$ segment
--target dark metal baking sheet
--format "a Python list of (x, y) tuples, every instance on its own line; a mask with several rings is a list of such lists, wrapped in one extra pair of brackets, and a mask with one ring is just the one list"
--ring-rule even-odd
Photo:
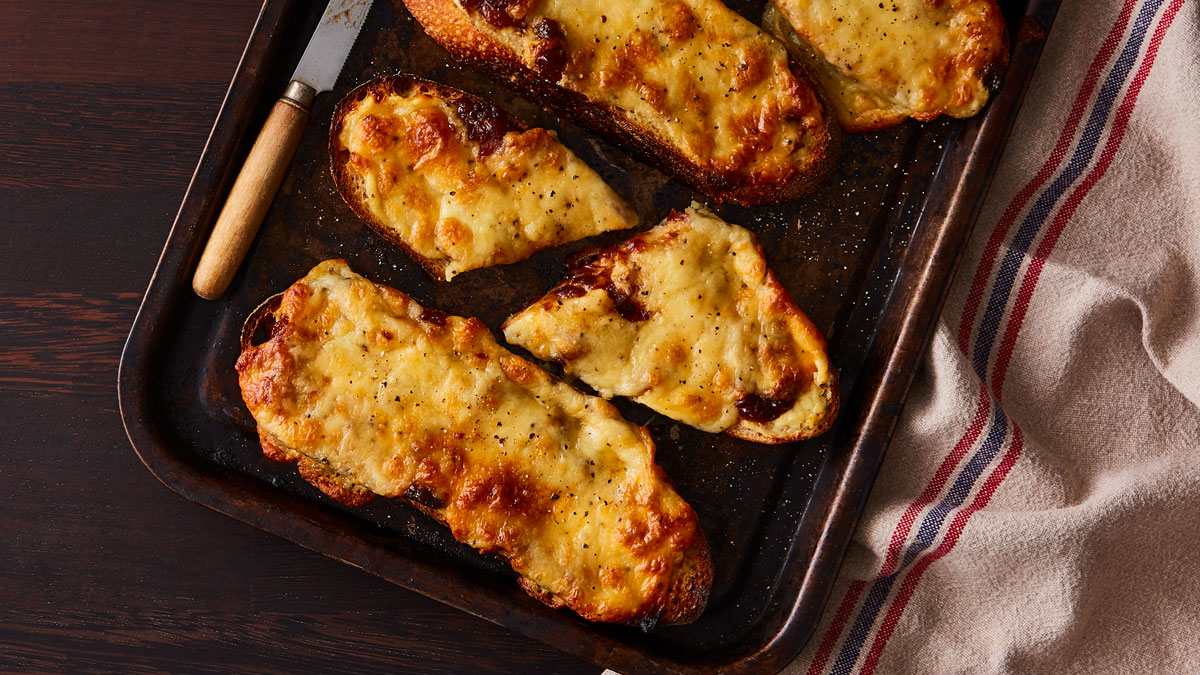
[[(1003, 1), (1014, 53), (1003, 86), (983, 114), (972, 119), (905, 124), (885, 132), (846, 136), (837, 172), (815, 195), (778, 206), (747, 208), (716, 204), (469, 70), (460, 68), (418, 28), (399, 2), (377, 1), (334, 92), (319, 96), (298, 153), (247, 259), (224, 299), (201, 301), (190, 292), (190, 275), (221, 203), (266, 113), (281, 92), (321, 13), (323, 2), (266, 0), (159, 261), (123, 354), (118, 388), (126, 429), (138, 454), (156, 476), (183, 496), (397, 583), (622, 672), (767, 671), (782, 668), (802, 649), (817, 621), (901, 408), (994, 165), (1059, 4), (1057, 0)], [(329, 257), (345, 257), (356, 271), (450, 313), (478, 316), (496, 332), (502, 320), (557, 282), (566, 256), (585, 247), (613, 243), (628, 235), (615, 233), (544, 252), (523, 263), (465, 273), (450, 283), (432, 281), (413, 261), (360, 224), (337, 195), (328, 170), (326, 140), (332, 108), (346, 91), (373, 76), (398, 71), (414, 73), (483, 95), (532, 124), (559, 130), (560, 137), (635, 205), (646, 228), (697, 198), (757, 234), (779, 279), (826, 335), (841, 382), (843, 406), (834, 430), (814, 440), (782, 446), (759, 445), (689, 429), (627, 400), (614, 401), (627, 418), (651, 428), (661, 464), (696, 511), (711, 545), (716, 573), (708, 610), (694, 625), (659, 627), (647, 634), (635, 628), (587, 623), (565, 610), (550, 610), (518, 589), (506, 564), (455, 542), (446, 530), (402, 503), (381, 499), (358, 511), (333, 503), (299, 478), (294, 469), (263, 462), (251, 419), (241, 402), (233, 369), (241, 323), (256, 305)], [(761, 15), (762, 3), (730, 3), (754, 21)]]

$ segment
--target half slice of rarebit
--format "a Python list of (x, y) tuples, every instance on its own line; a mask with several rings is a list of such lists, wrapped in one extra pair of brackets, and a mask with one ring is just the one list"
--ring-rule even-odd
[(781, 443), (809, 438), (830, 427), (838, 400), (835, 376), (829, 365), (824, 338), (774, 277), (753, 234), (695, 205), (682, 213), (674, 212), (658, 226), (615, 247), (579, 256), (571, 262), (567, 277), (549, 293), (505, 322), (504, 337), (543, 359), (557, 362), (604, 397), (627, 396), (662, 414), (705, 431), (718, 432), (761, 443)]
[(447, 281), (463, 271), (520, 261), (540, 250), (612, 230), (628, 228), (638, 223), (636, 213), (600, 176), (560, 142), (554, 131), (529, 127), (487, 101), (448, 86), (407, 75), (378, 77), (351, 91), (335, 110), (330, 135), (331, 168), (338, 190), (351, 209), (381, 235), (407, 250), (433, 277)]
[[(500, 346), (479, 319), (453, 316), (424, 307), (400, 291), (373, 283), (351, 271), (343, 260), (324, 261), (252, 316), (245, 327), (237, 370), (244, 401), (256, 421), (264, 454), (273, 460), (297, 462), (300, 475), (338, 502), (358, 507), (375, 495), (403, 499), (447, 526), (458, 541), (508, 559), (525, 591), (553, 607), (566, 606), (588, 620), (649, 626), (694, 621), (705, 608), (713, 573), (708, 547), (695, 514), (654, 461), (655, 445), (646, 429), (623, 419), (611, 403), (582, 393)], [(258, 329), (270, 335), (263, 344), (251, 344)]]
[(806, 64), (825, 90), (840, 123), (846, 131), (871, 131), (893, 126), (909, 117), (928, 122), (943, 114), (963, 119), (979, 112), (999, 83), (1009, 59), (1005, 20), (995, 0), (771, 0), (762, 18), (764, 28), (782, 40), (797, 59)]

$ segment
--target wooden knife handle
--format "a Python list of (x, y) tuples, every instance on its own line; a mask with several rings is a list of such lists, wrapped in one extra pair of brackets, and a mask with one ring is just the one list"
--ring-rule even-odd
[(286, 97), (276, 102), (246, 159), (223, 206), (200, 260), (193, 279), (193, 288), (196, 294), (205, 299), (215, 300), (224, 293), (240, 265), (286, 173), (309, 118), (308, 108)]

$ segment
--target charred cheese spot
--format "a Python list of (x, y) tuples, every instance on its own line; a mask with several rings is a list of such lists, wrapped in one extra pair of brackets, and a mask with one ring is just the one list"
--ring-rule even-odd
[(478, 14), (492, 26), (500, 28), (523, 25), (523, 20), (528, 13), (530, 8), (537, 0), (461, 0), (462, 6), (469, 11)]
[[(706, 547), (695, 516), (653, 462), (654, 445), (645, 430), (624, 420), (608, 402), (580, 393), (499, 346), (482, 323), (424, 308), (397, 290), (382, 288), (351, 272), (343, 261), (326, 261), (284, 293), (275, 315), (288, 328), (259, 346), (247, 345), (238, 365), (239, 382), (261, 431), (266, 456), (300, 461), (301, 473), (324, 492), (344, 503), (358, 503), (372, 493), (408, 499), (444, 523), (456, 538), (478, 549), (504, 554), (538, 596), (552, 603), (561, 601), (588, 619), (635, 623), (672, 606), (672, 588), (694, 582), (690, 604), (673, 609), (677, 621), (696, 617), (712, 575)], [(629, 518), (649, 525), (632, 540), (621, 528)]]
[(694, 38), (697, 32), (701, 31), (701, 26), (688, 6), (683, 2), (666, 2), (662, 7), (663, 24), (662, 31), (673, 44), (684, 42)]
[(461, 97), (455, 103), (455, 109), (466, 131), (467, 139), (472, 143), (478, 144), (480, 156), (491, 156), (501, 147), (508, 132), (517, 130), (517, 125), (492, 103), (475, 98)]
[(402, 95), (388, 89), (391, 80), (384, 78), (350, 95), (339, 108), (340, 129), (334, 133), (334, 157), (348, 177), (349, 186), (338, 180), (344, 197), (364, 218), (402, 242), (447, 281), (462, 271), (521, 260), (541, 249), (636, 224), (636, 214), (603, 180), (545, 129), (522, 130), (519, 123), (490, 104), (463, 93), (453, 100), (419, 85)]
[[(751, 44), (744, 52), (742, 62), (738, 64), (733, 75), (733, 86), (740, 91), (761, 84), (768, 73), (770, 65), (769, 56), (766, 49), (761, 44)], [(758, 116), (763, 114), (760, 108)]]
[(372, 149), (381, 149), (387, 147), (392, 141), (392, 131), (391, 124), (382, 120), (374, 115), (367, 115), (362, 118), (361, 124), (362, 138), (364, 143)]
[(435, 226), (435, 241), (439, 249), (454, 257), (455, 252), (469, 248), (472, 242), (472, 231), (456, 218), (446, 217), (439, 220)]
[[(790, 70), (785, 48), (718, 0), (624, 0), (616, 5), (572, 0), (542, 0), (534, 4), (522, 23), (500, 27), (466, 3), (467, 19), (523, 58), (526, 67), (544, 77), (548, 70), (539, 64), (543, 40), (532, 27), (551, 21), (563, 37), (555, 43), (566, 51), (561, 74), (555, 67), (547, 78), (560, 86), (616, 110), (656, 134), (706, 171), (734, 171), (733, 184), (764, 179), (783, 184), (808, 171), (825, 155), (828, 138), (824, 114), (812, 92)], [(771, 120), (758, 128), (748, 130), (734, 121), (747, 118)]]
[[(418, 111), (412, 115), (405, 130), (405, 150), (412, 159), (412, 169), (420, 169), (428, 162), (436, 158), (442, 151), (455, 142), (454, 133), (444, 112), (436, 108), (429, 108)], [(388, 146), (375, 146), (381, 150)]]
[(909, 116), (928, 121), (942, 114), (965, 118), (978, 112), (988, 99), (990, 82), (1007, 61), (1005, 22), (994, 0), (888, 0), (882, 3), (877, 0), (776, 0), (764, 16), (764, 25), (794, 47), (796, 54), (815, 65), (814, 72), (830, 95), (842, 126), (849, 130), (877, 129), (894, 124)]
[[(808, 437), (825, 429), (832, 420), (836, 400), (835, 379), (829, 365), (824, 340), (771, 274), (752, 234), (694, 206), (685, 213), (672, 215), (654, 229), (616, 247), (576, 258), (569, 276), (545, 297), (508, 320), (504, 329), (506, 339), (542, 358), (558, 362), (605, 397), (628, 396), (667, 416), (710, 432), (727, 431), (758, 440), (778, 442)], [(637, 303), (637, 316), (621, 308), (625, 302)]]

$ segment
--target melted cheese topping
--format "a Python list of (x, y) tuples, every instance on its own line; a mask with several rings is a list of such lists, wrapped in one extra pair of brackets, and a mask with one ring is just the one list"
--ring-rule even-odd
[[(740, 424), (752, 440), (793, 440), (823, 430), (833, 413), (834, 383), (821, 335), (774, 278), (751, 232), (724, 222), (694, 205), (684, 214), (675, 213), (655, 228), (619, 246), (600, 252), (577, 269), (561, 286), (505, 323), (505, 338), (541, 358), (558, 362), (605, 397), (628, 396), (663, 414), (706, 431), (721, 432)], [(742, 413), (755, 394), (765, 403), (787, 401), (776, 408), (777, 418), (758, 424)]]
[(354, 178), (356, 195), (377, 223), (388, 230), (449, 280), (462, 271), (522, 260), (539, 250), (611, 230), (631, 227), (637, 223), (636, 214), (594, 171), (558, 141), (553, 131), (537, 128), (524, 131), (510, 131), (497, 138), (473, 141), (457, 107), (444, 99), (418, 91), (410, 95), (364, 96), (343, 120), (337, 142), (350, 153), (346, 166)]
[[(1005, 24), (994, 0), (842, 0), (773, 0), (781, 13), (816, 55), (816, 75), (830, 94), (843, 126), (850, 130), (880, 128), (900, 121), (908, 115), (927, 121), (943, 113), (959, 118), (976, 114), (989, 98), (986, 80), (989, 69), (1005, 63)], [(769, 9), (763, 23), (774, 32), (780, 32), (771, 25), (778, 20)]]
[(544, 19), (552, 20), (564, 38), (559, 41), (566, 54), (562, 74), (550, 72), (547, 78), (560, 86), (615, 109), (705, 169), (730, 174), (744, 181), (784, 182), (809, 169), (828, 143), (823, 109), (811, 89), (789, 70), (786, 48), (718, 0), (624, 0), (612, 3), (580, 2), (576, 0), (490, 1), (516, 4), (507, 11), (522, 13), (523, 27), (494, 28), (480, 12), (467, 11), (474, 28), (494, 36), (522, 58), (524, 65), (539, 74), (547, 71), (537, 58), (546, 54), (546, 40), (538, 36), (537, 25)]
[(653, 461), (654, 445), (645, 429), (624, 420), (608, 402), (581, 393), (499, 346), (481, 322), (426, 310), (401, 292), (370, 283), (339, 260), (323, 262), (283, 294), (271, 340), (246, 350), (237, 363), (244, 399), (268, 442), (317, 461), (344, 480), (385, 496), (406, 496), (423, 505), (449, 526), (456, 538), (482, 551), (498, 551), (541, 593), (549, 593), (585, 617), (604, 621), (634, 621), (663, 613), (674, 583), (707, 551), (693, 511), (671, 487)]

